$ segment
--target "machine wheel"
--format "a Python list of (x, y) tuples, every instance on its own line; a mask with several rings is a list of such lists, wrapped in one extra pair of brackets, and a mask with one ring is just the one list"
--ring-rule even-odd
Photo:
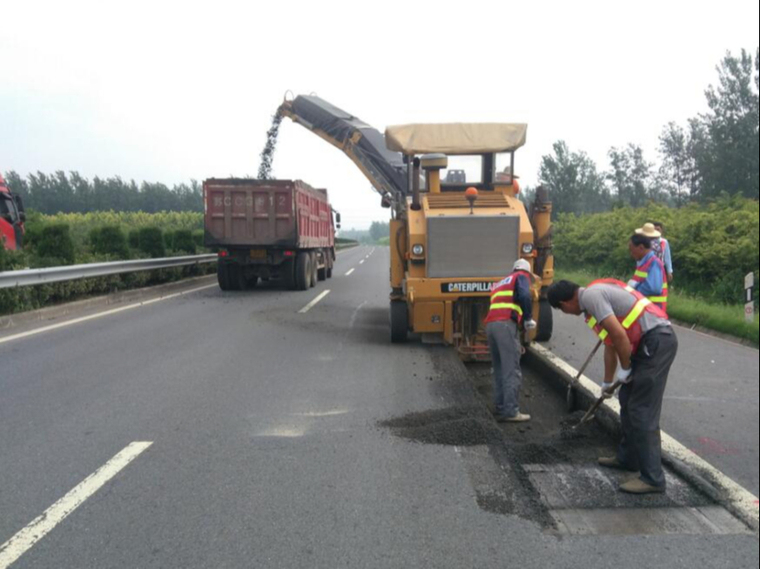
[(318, 262), (316, 253), (310, 253), (311, 267), (311, 278), (310, 287), (313, 288), (317, 286), (318, 278)]
[(553, 327), (554, 325), (553, 310), (547, 299), (540, 300), (539, 308), (540, 314), (539, 312), (538, 330), (535, 340), (538, 342), (546, 342), (550, 341), (553, 335)]
[(312, 273), (311, 262), (311, 258), (309, 254), (303, 252), (298, 254), (296, 261), (295, 272), (295, 290), (306, 291), (311, 287), (311, 277)]
[(226, 292), (232, 290), (230, 275), (230, 266), (226, 263), (222, 262), (218, 262), (217, 269), (218, 284), (221, 290)]
[(405, 343), (408, 339), (409, 327), (409, 310), (406, 302), (402, 301), (392, 301), (390, 308), (391, 342), (395, 344)]

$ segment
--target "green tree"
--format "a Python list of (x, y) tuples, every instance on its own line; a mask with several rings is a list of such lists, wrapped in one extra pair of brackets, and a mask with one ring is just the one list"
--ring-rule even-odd
[(578, 214), (604, 211), (610, 208), (610, 194), (605, 184), (604, 178), (597, 170), (596, 164), (585, 152), (571, 152), (567, 144), (563, 141), (558, 141), (553, 146), (554, 154), (543, 156), (540, 167), (539, 176), (540, 184), (544, 186), (549, 190), (554, 206), (555, 215), (562, 213), (574, 213)]
[(760, 153), (758, 133), (759, 120), (758, 109), (759, 76), (758, 69), (759, 53), (753, 59), (752, 54), (743, 49), (739, 56), (734, 56), (729, 52), (717, 68), (719, 76), (718, 84), (711, 86), (705, 91), (710, 112), (702, 117), (708, 137), (707, 144), (699, 156), (699, 167), (704, 183), (704, 197), (713, 198), (723, 193), (743, 195), (753, 199), (760, 198), (760, 187), (758, 179), (760, 168)]
[(607, 174), (607, 178), (611, 184), (616, 194), (616, 201), (620, 204), (636, 207), (642, 207), (650, 201), (656, 201), (660, 196), (660, 188), (653, 175), (653, 166), (645, 160), (642, 147), (630, 143), (626, 148), (620, 149), (613, 147), (608, 153), (611, 169)]
[(385, 222), (373, 222), (370, 228), (370, 237), (373, 242), (377, 242), (381, 239), (389, 236), (390, 230), (389, 223)]

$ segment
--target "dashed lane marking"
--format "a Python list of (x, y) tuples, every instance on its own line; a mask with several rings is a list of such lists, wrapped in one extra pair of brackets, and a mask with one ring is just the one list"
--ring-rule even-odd
[(352, 269), (347, 272), (345, 276), (347, 276), (347, 277), (352, 275), (355, 271), (356, 270), (352, 268)]
[(97, 319), (153, 304), (187, 295), (219, 286), (215, 284), (184, 291), (153, 299), (148, 300), (99, 313), (88, 316), (62, 322), (58, 324), (52, 325), (5, 337), (0, 339), (0, 345), (13, 341), (22, 339), (85, 322)]
[(129, 445), (52, 506), (44, 513), (0, 547), (0, 569), (7, 569), (100, 489), (153, 444), (152, 442), (134, 442)]
[(322, 293), (305, 307), (298, 312), (301, 314), (306, 314), (320, 302), (332, 292), (329, 290), (327, 290)]

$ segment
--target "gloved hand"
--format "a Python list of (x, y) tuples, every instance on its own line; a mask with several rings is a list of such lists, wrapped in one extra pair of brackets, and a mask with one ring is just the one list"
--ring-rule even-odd
[(629, 384), (632, 380), (632, 368), (627, 370), (621, 367), (618, 370), (616, 377), (617, 381), (624, 385)]
[(526, 331), (532, 331), (536, 330), (537, 326), (537, 324), (535, 320), (531, 319), (532, 320), (528, 320), (524, 323), (524, 327)]
[(636, 289), (639, 283), (638, 282), (634, 280), (630, 280), (629, 282), (628, 280), (628, 286), (632, 288)]
[(605, 399), (610, 399), (614, 397), (614, 393), (609, 393), (615, 382), (607, 383), (606, 382), (602, 384), (602, 391)]

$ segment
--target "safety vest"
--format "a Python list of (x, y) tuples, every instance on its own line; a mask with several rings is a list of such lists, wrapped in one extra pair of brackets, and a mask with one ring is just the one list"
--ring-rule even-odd
[(655, 264), (659, 265), (663, 278), (663, 286), (661, 296), (651, 296), (647, 298), (665, 312), (667, 313), (668, 304), (669, 288), (666, 271), (663, 263), (657, 255), (653, 255), (648, 262), (642, 266), (637, 268), (634, 275), (633, 280), (638, 283), (643, 283), (648, 279), (650, 271)]
[[(624, 317), (618, 317), (618, 319), (625, 330), (627, 334), (632, 347), (632, 354), (636, 354), (643, 335), (640, 321), (644, 314), (648, 313), (659, 318), (667, 320), (667, 315), (664, 311), (643, 295), (631, 287), (619, 281), (612, 279), (604, 279), (593, 282), (588, 288), (598, 285), (613, 285), (622, 288), (632, 295), (637, 300), (630, 312)], [(608, 333), (594, 317), (589, 315), (586, 320), (588, 325), (606, 345), (611, 346), (612, 344)]]
[(523, 271), (517, 271), (499, 283), (494, 286), (491, 295), (491, 302), (489, 314), (486, 319), (486, 323), (511, 320), (516, 313), (518, 325), (522, 322), (523, 316), (523, 310), (515, 301), (515, 292), (519, 276), (525, 276), (530, 280), (531, 276), (530, 273)]

